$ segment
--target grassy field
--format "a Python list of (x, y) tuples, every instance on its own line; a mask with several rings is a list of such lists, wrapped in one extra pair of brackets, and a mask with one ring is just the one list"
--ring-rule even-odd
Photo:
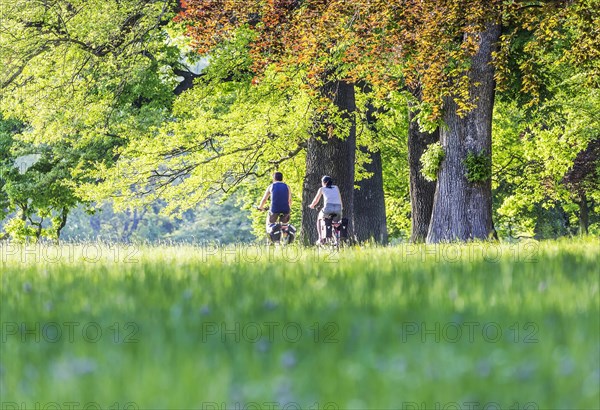
[(345, 249), (338, 253), (298, 248), (280, 249), (253, 247), (111, 247), (89, 244), (57, 247), (1, 245), (1, 291), (0, 400), (2, 409), (99, 408), (124, 409), (194, 408), (205, 409), (356, 409), (379, 408), (426, 409), (600, 409), (600, 341), (599, 244), (597, 239), (498, 245), (399, 246), (387, 248)]

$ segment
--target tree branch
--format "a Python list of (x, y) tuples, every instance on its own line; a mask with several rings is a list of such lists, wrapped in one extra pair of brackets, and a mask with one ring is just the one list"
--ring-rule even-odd
[(301, 141), (303, 142), (298, 143), (297, 147), (293, 150), (288, 152), (286, 156), (282, 157), (277, 160), (270, 160), (269, 163), (274, 165), (276, 169), (278, 167), (277, 166), (286, 161), (293, 158), (299, 153), (303, 150), (306, 149), (307, 145), (306, 141)]

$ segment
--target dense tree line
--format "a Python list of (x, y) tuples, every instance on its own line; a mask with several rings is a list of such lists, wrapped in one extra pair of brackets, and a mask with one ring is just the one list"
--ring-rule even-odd
[(181, 220), (187, 211), (235, 195), (242, 210), (252, 215), (255, 233), (260, 236), (262, 215), (251, 209), (275, 169), (283, 172), (294, 194), (294, 222), (301, 226), (306, 244), (315, 240), (315, 213), (307, 210), (321, 175), (330, 173), (340, 186), (357, 241), (387, 242), (388, 236), (432, 242), (530, 236), (546, 237), (599, 231), (599, 80), (598, 1), (385, 1), (357, 2), (314, 0), (236, 1), (230, 0), (58, 1), (36, 3), (27, 8), (2, 0), (3, 13), (0, 36), (0, 152), (0, 210), (5, 234), (17, 239), (61, 236), (73, 208), (92, 213), (108, 200), (125, 221), (158, 214)]

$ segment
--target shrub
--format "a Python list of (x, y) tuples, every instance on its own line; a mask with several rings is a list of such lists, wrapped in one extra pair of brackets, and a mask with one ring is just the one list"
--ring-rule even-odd
[(439, 142), (434, 142), (436, 143), (429, 144), (420, 159), (421, 165), (422, 165), (421, 172), (425, 179), (429, 181), (435, 181), (441, 164), (445, 157), (445, 152), (443, 148)]
[(466, 179), (472, 183), (488, 181), (491, 177), (491, 157), (484, 153), (477, 154), (473, 152), (469, 152), (466, 159), (464, 161), (465, 166), (467, 170)]

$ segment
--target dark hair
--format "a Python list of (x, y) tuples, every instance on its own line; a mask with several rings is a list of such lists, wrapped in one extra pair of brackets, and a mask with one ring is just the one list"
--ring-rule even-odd
[(329, 176), (323, 176), (321, 180), (322, 182), (326, 184), (326, 187), (331, 188), (333, 183), (333, 179)]
[(282, 181), (283, 179), (283, 174), (280, 172), (275, 172), (273, 176), (274, 180), (277, 181)]

